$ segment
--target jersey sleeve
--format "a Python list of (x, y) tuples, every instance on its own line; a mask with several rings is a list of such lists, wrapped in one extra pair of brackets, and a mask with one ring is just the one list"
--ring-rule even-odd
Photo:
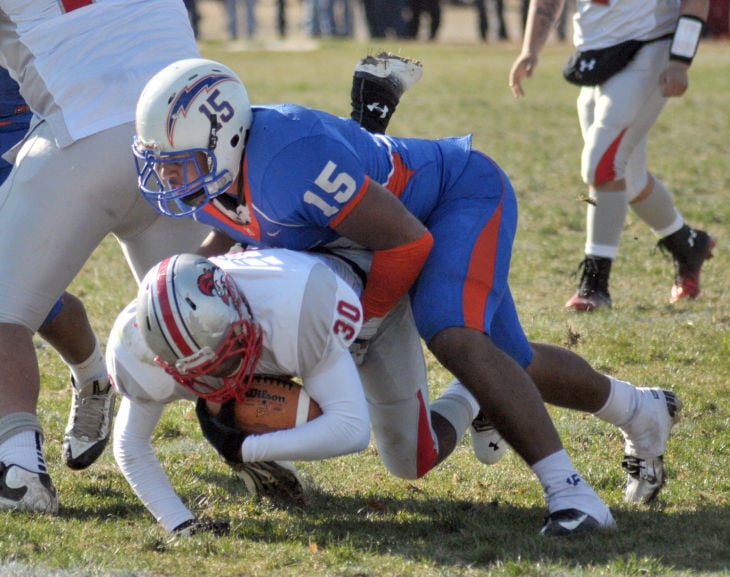
[(160, 419), (164, 409), (164, 404), (151, 402), (136, 402), (127, 397), (123, 397), (115, 421), (113, 437), (113, 450), (115, 459), (126, 480), (144, 505), (165, 528), (168, 532), (182, 523), (195, 517), (184, 504), (173, 488), (152, 447), (151, 442), (152, 433)]
[(358, 298), (352, 290), (323, 264), (317, 264), (312, 269), (302, 300), (302, 312), (297, 332), (300, 375), (305, 390), (321, 407), (323, 414), (316, 419), (292, 429), (246, 437), (242, 447), (243, 461), (278, 460), (317, 460), (364, 450), (369, 442), (369, 417), (360, 378), (348, 348), (360, 329), (362, 314)]
[(135, 303), (131, 302), (117, 317), (107, 345), (106, 361), (111, 377), (121, 396), (121, 403), (114, 421), (113, 440), (113, 451), (115, 459), (125, 478), (138, 497), (168, 532), (185, 521), (194, 517), (175, 492), (153, 449), (151, 442), (152, 436), (167, 404), (175, 400), (194, 397), (192, 393), (177, 385), (153, 360), (153, 356), (136, 327)]
[(318, 263), (312, 267), (302, 298), (301, 314), (298, 327), (298, 362), (302, 376), (313, 373), (331, 349), (348, 350), (361, 328), (363, 315), (359, 298), (349, 286), (324, 264)]
[(285, 209), (292, 224), (327, 227), (343, 212), (351, 211), (364, 193), (368, 179), (361, 161), (349, 143), (335, 134), (319, 134), (298, 139), (282, 149), (274, 158), (263, 175), (263, 184), (267, 198), (277, 198), (277, 205)]

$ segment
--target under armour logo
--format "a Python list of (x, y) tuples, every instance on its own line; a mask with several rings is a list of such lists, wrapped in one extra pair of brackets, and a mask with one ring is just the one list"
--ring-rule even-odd
[(380, 118), (386, 118), (390, 108), (386, 105), (381, 106), (378, 102), (367, 105), (366, 107), (369, 111), (374, 112), (380, 112)]
[(576, 472), (566, 479), (566, 483), (573, 486), (577, 486), (582, 480)]
[(694, 248), (696, 239), (698, 235), (697, 236), (697, 231), (694, 229), (690, 229), (690, 233), (687, 242), (690, 247)]
[(594, 68), (596, 64), (596, 60), (594, 59), (589, 60), (581, 59), (579, 64), (579, 68), (580, 72), (592, 71)]
[(490, 441), (488, 446), (494, 450), (495, 452), (500, 450), (500, 447), (498, 443), (491, 441)]
[(236, 213), (238, 217), (239, 222), (244, 225), (250, 224), (252, 219), (251, 218), (250, 212), (247, 205), (242, 205), (240, 204), (236, 206)]

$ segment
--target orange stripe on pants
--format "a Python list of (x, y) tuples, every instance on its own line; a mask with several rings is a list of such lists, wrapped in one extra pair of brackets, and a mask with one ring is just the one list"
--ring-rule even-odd
[(502, 216), (502, 202), (500, 202), (494, 214), (484, 228), (475, 242), (464, 287), (463, 296), (464, 322), (466, 327), (477, 329), (485, 332), (484, 319), (489, 294), (493, 286), (498, 242)]

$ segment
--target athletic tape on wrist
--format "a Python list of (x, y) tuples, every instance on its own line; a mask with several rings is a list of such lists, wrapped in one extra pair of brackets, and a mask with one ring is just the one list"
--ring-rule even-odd
[(703, 20), (695, 16), (688, 15), (684, 15), (679, 18), (670, 49), (670, 59), (684, 62), (690, 65), (695, 55), (701, 38), (704, 23)]

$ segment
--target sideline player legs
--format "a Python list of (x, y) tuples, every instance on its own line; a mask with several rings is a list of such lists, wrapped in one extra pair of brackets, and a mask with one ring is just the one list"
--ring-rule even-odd
[[(700, 272), (705, 260), (711, 257), (714, 240), (704, 231), (688, 225), (675, 205), (671, 193), (647, 167), (647, 141), (649, 132), (669, 98), (683, 95), (688, 87), (688, 69), (698, 45), (702, 26), (708, 11), (708, 0), (623, 0), (613, 3), (585, 2), (574, 18), (576, 49), (585, 50), (603, 49), (626, 41), (640, 41), (644, 44), (624, 68), (599, 84), (582, 86), (578, 98), (578, 115), (584, 142), (581, 163), (581, 176), (588, 186), (590, 201), (587, 206), (585, 257), (579, 268), (582, 272), (578, 290), (565, 304), (565, 308), (578, 311), (591, 311), (612, 305), (608, 286), (612, 264), (617, 255), (620, 238), (629, 207), (659, 238), (658, 246), (673, 257), (675, 274), (669, 303), (696, 298), (700, 293)], [(531, 0), (522, 51), (511, 68), (509, 84), (515, 97), (525, 96), (521, 83), (535, 72), (540, 52), (561, 12), (565, 0)]]

